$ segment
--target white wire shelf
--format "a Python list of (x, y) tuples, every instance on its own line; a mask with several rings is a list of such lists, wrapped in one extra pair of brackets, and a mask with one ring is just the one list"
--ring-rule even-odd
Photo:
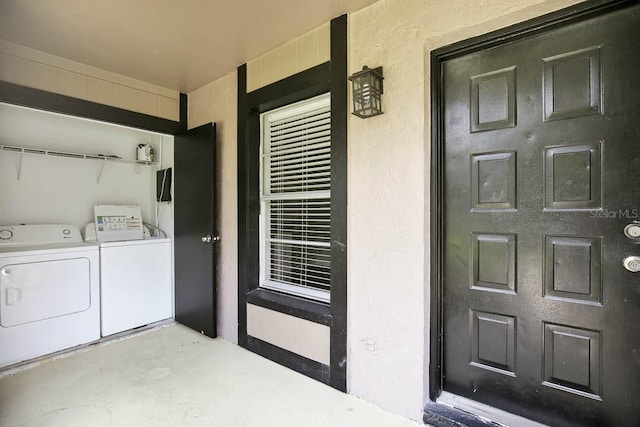
[(151, 166), (158, 167), (160, 163), (156, 162), (146, 161), (126, 160), (114, 155), (92, 154), (77, 153), (54, 150), (35, 148), (31, 148), (7, 145), (0, 145), (0, 151), (5, 151), (19, 153), (20, 157), (17, 179), (20, 180), (22, 165), (22, 156), (25, 154), (41, 155), (50, 156), (71, 158), (100, 161), (101, 165), (98, 175), (97, 182), (99, 182), (106, 163), (109, 162), (127, 164), (131, 164), (139, 166)]
[(144, 161), (126, 160), (117, 156), (97, 154), (86, 154), (35, 148), (29, 148), (6, 145), (0, 145), (0, 151), (7, 151), (28, 154), (35, 154), (51, 156), (74, 158), (82, 159), (95, 160), (111, 161), (129, 164), (134, 164), (154, 166), (158, 166), (160, 164), (156, 162)]

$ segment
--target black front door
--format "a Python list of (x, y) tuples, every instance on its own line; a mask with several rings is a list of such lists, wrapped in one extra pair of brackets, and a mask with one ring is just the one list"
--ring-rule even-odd
[(634, 6), (443, 62), (444, 138), (443, 354), (442, 389), (549, 425), (604, 426), (638, 425), (640, 417), (640, 273), (629, 272), (622, 264), (627, 257), (640, 255), (640, 239), (625, 236), (625, 227), (640, 218), (640, 6)]
[(176, 136), (174, 150), (175, 178), (174, 182), (175, 196), (174, 216), (175, 252), (175, 320), (210, 337), (216, 337), (216, 323), (215, 208), (215, 157), (216, 129), (215, 124), (209, 123)]

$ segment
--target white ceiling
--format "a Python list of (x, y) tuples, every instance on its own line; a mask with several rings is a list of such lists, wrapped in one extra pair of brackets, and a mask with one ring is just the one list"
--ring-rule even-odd
[(107, 0), (103, 1), (69, 0), (0, 0), (0, 38), (20, 45), (183, 92), (190, 92), (232, 71), (238, 66), (344, 13), (352, 12), (371, 4), (377, 0)]

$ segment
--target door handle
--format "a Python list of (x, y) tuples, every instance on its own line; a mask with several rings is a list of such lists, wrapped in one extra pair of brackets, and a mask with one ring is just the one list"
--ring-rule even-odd
[(206, 236), (202, 236), (201, 241), (204, 243), (210, 243), (213, 241), (215, 242), (220, 241), (220, 237), (219, 236), (215, 236), (207, 235)]
[(6, 304), (9, 305), (13, 305), (18, 302), (22, 300), (22, 290), (19, 288), (15, 288), (11, 287), (6, 289)]

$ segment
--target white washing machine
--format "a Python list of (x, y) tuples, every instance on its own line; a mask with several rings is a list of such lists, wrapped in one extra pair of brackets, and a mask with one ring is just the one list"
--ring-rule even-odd
[(0, 367), (6, 366), (100, 339), (99, 246), (83, 242), (78, 227), (70, 225), (19, 225), (15, 226), (0, 226)]
[(138, 240), (106, 242), (100, 243), (101, 299), (101, 335), (106, 336), (128, 330), (173, 317), (172, 255), (171, 238), (147, 238)]
[(100, 252), (101, 330), (102, 337), (136, 328), (173, 317), (173, 293), (172, 246), (170, 238), (158, 238), (150, 237), (144, 231), (141, 210), (138, 205), (118, 205), (96, 204), (94, 208), (94, 223), (88, 224), (85, 230), (85, 240), (99, 242)]

